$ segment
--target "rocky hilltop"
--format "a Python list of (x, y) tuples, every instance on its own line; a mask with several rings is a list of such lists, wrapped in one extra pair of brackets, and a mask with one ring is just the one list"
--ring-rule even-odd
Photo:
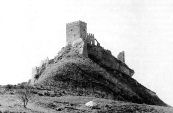
[(59, 88), (59, 90), (65, 90), (64, 95), (88, 96), (92, 96), (102, 98), (131, 102), (141, 104), (145, 103), (146, 104), (154, 105), (167, 106), (154, 92), (148, 89), (139, 83), (134, 79), (132, 77), (134, 73), (134, 70), (128, 67), (125, 63), (125, 57), (124, 52), (120, 52), (117, 58), (112, 55), (110, 51), (103, 48), (100, 44), (95, 38), (93, 34), (87, 33), (87, 28), (86, 23), (81, 21), (69, 23), (66, 26), (66, 36), (67, 42), (66, 46), (62, 48), (60, 52), (52, 59), (48, 59), (44, 61), (40, 67), (36, 67), (33, 71), (33, 77), (30, 82), (30, 85), (47, 87), (48, 86), (52, 87)]

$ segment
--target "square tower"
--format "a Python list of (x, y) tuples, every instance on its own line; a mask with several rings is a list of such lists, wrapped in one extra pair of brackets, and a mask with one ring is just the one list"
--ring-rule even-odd
[(71, 23), (66, 24), (66, 40), (67, 44), (71, 44), (76, 40), (80, 38), (85, 42), (85, 41), (87, 37), (87, 24), (84, 22), (80, 21), (76, 21)]

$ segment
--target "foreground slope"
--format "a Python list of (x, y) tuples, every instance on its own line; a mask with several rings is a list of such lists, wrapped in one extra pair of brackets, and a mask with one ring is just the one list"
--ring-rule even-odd
[[(58, 87), (62, 89), (72, 89), (73, 92), (74, 90), (79, 93), (75, 94), (78, 95), (85, 95), (83, 96), (91, 95), (96, 97), (107, 98), (117, 100), (132, 102), (141, 104), (143, 103), (153, 105), (157, 105), (166, 106), (166, 105), (163, 101), (159, 99), (155, 93), (148, 89), (143, 86), (134, 79), (127, 75), (122, 73), (118, 73), (117, 70), (114, 69), (112, 64), (110, 65), (105, 63), (105, 58), (100, 57), (95, 53), (97, 53), (95, 47), (90, 47), (89, 50), (89, 57), (85, 57), (81, 55), (76, 52), (77, 49), (69, 46), (65, 46), (54, 59), (49, 60), (47, 64), (43, 64), (40, 69), (39, 71), (40, 72), (35, 75), (31, 81), (31, 84), (35, 85), (50, 86)], [(105, 54), (106, 58), (110, 58), (113, 57), (112, 55), (105, 50), (101, 48), (100, 50)], [(70, 91), (67, 93), (70, 94)]]
[[(49, 113), (67, 113), (65, 112), (74, 113), (171, 113), (173, 112), (173, 108), (169, 107), (165, 107), (150, 105), (142, 104), (138, 104), (120, 101), (117, 101), (106, 99), (92, 97), (82, 96), (67, 96), (53, 97), (47, 96), (41, 95), (43, 96), (36, 95), (38, 94), (33, 95), (33, 97), (29, 102), (26, 109), (23, 107), (21, 102), (15, 94), (0, 94), (0, 113)], [(97, 103), (97, 107), (92, 108), (85, 106), (85, 103), (90, 101), (95, 101), (93, 102)], [(39, 89), (38, 93), (40, 91)]]

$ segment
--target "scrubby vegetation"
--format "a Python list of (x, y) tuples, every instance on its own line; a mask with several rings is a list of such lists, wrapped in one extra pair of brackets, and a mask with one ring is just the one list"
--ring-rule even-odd
[(31, 90), (33, 89), (31, 87), (27, 86), (26, 86), (21, 89), (16, 90), (16, 92), (15, 92), (19, 99), (22, 101), (24, 107), (25, 109), (29, 101), (32, 97), (33, 96)]
[[(52, 96), (47, 92), (51, 92), (47, 89), (47, 90), (37, 87), (38, 88), (35, 87), (33, 92), (45, 91), (41, 97), (38, 93), (33, 93), (33, 98), (28, 102), (27, 109), (22, 106), (20, 101), (18, 101), (17, 95), (6, 94), (0, 95), (0, 113), (49, 113), (58, 113), (56, 112), (69, 113), (169, 113), (173, 112), (173, 108), (169, 107), (151, 106), (144, 104), (139, 104), (131, 103), (120, 101), (115, 101), (101, 98), (97, 98), (90, 96), (91, 97), (85, 96)], [(97, 107), (89, 107), (85, 106), (85, 102), (86, 103), (92, 100), (97, 103)]]
[(67, 56), (64, 56), (60, 59), (55, 62), (57, 63), (53, 63), (48, 66), (47, 67), (40, 76), (39, 79), (35, 80), (35, 85), (49, 86), (53, 87), (57, 87), (61, 90), (64, 90), (66, 92), (62, 95), (71, 95), (86, 96), (90, 96), (90, 95), (101, 98), (113, 99), (116, 100), (132, 102), (137, 103), (143, 103), (155, 105), (166, 105), (156, 96), (150, 94), (147, 89), (137, 82), (137, 81), (130, 77), (125, 75), (120, 75), (112, 71), (107, 69), (107, 68), (97, 64), (90, 59), (79, 55), (77, 55), (73, 56), (69, 52)]
[[(88, 84), (86, 82), (85, 85), (79, 85), (79, 83), (78, 82), (76, 86), (69, 85), (69, 83), (66, 83), (62, 81), (57, 84), (55, 84), (60, 86), (61, 87), (56, 87), (52, 85), (40, 85), (40, 84), (33, 86), (28, 87), (27, 82), (16, 85), (12, 85), (2, 86), (0, 92), (2, 92), (6, 90), (5, 93), (0, 93), (0, 113), (20, 113), (49, 113), (47, 112), (55, 113), (59, 112), (80, 113), (132, 113), (169, 113), (173, 112), (173, 108), (169, 107), (153, 106), (145, 104), (138, 104), (121, 101), (115, 101), (111, 99), (103, 99), (105, 98), (109, 98), (105, 96), (107, 95), (101, 95), (104, 94), (100, 92), (95, 88), (96, 84), (92, 86), (90, 86), (94, 88), (91, 90), (85, 90), (86, 87), (83, 87)], [(92, 100), (97, 103), (98, 107), (89, 107), (85, 106), (85, 102), (86, 103)], [(25, 97), (26, 95), (28, 99), (29, 100), (26, 107), (27, 108), (23, 107), (24, 101), (19, 98), (20, 97), (27, 100)], [(120, 98), (122, 97), (118, 97), (116, 98)], [(98, 89), (100, 89), (99, 86)], [(118, 100), (120, 99), (115, 99)]]

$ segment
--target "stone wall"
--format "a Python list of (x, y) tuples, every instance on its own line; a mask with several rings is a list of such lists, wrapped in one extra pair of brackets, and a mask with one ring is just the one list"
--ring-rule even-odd
[(66, 24), (66, 41), (67, 45), (71, 45), (72, 47), (77, 48), (76, 51), (77, 49), (79, 50), (75, 52), (80, 52), (78, 53), (82, 54), (87, 57), (88, 53), (87, 55), (87, 48), (86, 44), (87, 40), (86, 37), (87, 39), (87, 24), (85, 22), (79, 21), (75, 21), (77, 22), (74, 22)]
[(90, 45), (95, 45), (95, 41), (94, 34), (88, 33), (87, 34), (87, 43), (92, 44)]
[(87, 32), (87, 24), (85, 22), (79, 21), (75, 21), (77, 22), (74, 22), (66, 24), (66, 43), (69, 44), (70, 44), (77, 40), (81, 38), (82, 40), (86, 40)]
[(100, 46), (100, 43), (95, 39), (94, 34), (88, 33), (87, 34), (87, 40), (86, 38), (87, 41), (86, 42), (91, 45), (95, 45)]
[(119, 53), (117, 57), (117, 59), (123, 62), (124, 64), (125, 62), (125, 52), (123, 51)]
[(88, 55), (91, 59), (105, 68), (107, 68), (109, 70), (119, 72), (129, 76), (132, 76), (134, 74), (134, 70), (130, 69), (127, 65), (113, 56), (109, 50), (105, 50), (105, 49), (99, 46), (89, 46), (88, 44)]

